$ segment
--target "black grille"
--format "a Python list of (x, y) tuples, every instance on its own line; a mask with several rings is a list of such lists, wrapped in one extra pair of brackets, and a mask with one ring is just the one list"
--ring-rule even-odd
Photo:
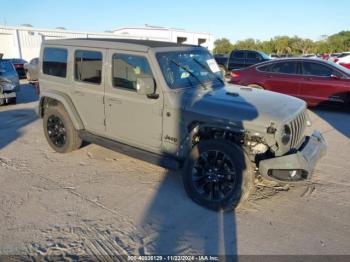
[(298, 115), (294, 120), (290, 122), (291, 132), (292, 135), (291, 140), (291, 148), (296, 148), (300, 143), (300, 141), (302, 138), (303, 137), (306, 126), (306, 122), (307, 120), (305, 111), (304, 111)]

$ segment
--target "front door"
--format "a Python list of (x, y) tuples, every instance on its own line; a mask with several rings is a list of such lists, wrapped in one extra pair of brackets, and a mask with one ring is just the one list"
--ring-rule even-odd
[(301, 98), (307, 101), (311, 105), (317, 105), (326, 102), (335, 102), (343, 104), (347, 102), (348, 96), (348, 89), (349, 81), (348, 79), (344, 79), (342, 74), (330, 66), (315, 62), (305, 62), (305, 60), (302, 64), (302, 68), (303, 78), (301, 82), (300, 94)]
[(162, 139), (162, 123), (163, 97), (160, 88), (156, 86), (156, 95), (151, 97), (144, 95), (139, 95), (136, 91), (136, 85), (137, 77), (146, 75), (153, 76), (151, 65), (147, 58), (147, 54), (109, 50), (108, 54), (111, 79), (106, 82), (106, 126), (108, 136), (115, 140), (148, 150), (155, 152), (160, 152)]
[(268, 70), (264, 75), (265, 81), (264, 79), (266, 89), (280, 93), (287, 94), (293, 96), (299, 96), (300, 80), (301, 82), (302, 76), (298, 72), (298, 62), (294, 61), (285, 61), (281, 62), (273, 63)]
[(71, 59), (74, 61), (72, 71), (73, 69), (73, 87), (71, 90), (71, 96), (78, 112), (83, 122), (85, 129), (90, 132), (97, 134), (105, 134), (105, 119), (104, 96), (104, 88), (105, 90), (103, 63), (106, 58), (106, 51), (97, 50), (89, 48), (82, 48), (80, 49), (73, 50)]

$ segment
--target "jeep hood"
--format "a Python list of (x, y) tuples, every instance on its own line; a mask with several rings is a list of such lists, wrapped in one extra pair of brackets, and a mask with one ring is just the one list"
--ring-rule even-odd
[(203, 90), (191, 91), (186, 95), (187, 101), (185, 111), (192, 114), (196, 114), (196, 118), (201, 117), (207, 119), (203, 121), (213, 120), (227, 122), (243, 128), (254, 128), (255, 130), (268, 127), (272, 122), (278, 125), (286, 122), (292, 119), (303, 110), (306, 108), (306, 104), (303, 100), (293, 97), (269, 91), (229, 84), (224, 87), (208, 91)]

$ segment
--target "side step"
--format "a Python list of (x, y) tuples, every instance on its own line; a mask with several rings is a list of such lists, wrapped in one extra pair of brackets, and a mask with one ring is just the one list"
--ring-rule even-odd
[(160, 155), (150, 152), (134, 147), (106, 138), (95, 135), (83, 130), (79, 131), (79, 136), (85, 141), (96, 144), (101, 146), (112, 150), (146, 162), (150, 163), (169, 169), (173, 170), (177, 170), (181, 168), (181, 162), (169, 155)]

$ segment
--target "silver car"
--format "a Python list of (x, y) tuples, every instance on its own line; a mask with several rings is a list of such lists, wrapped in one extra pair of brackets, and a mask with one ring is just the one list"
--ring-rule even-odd
[(20, 87), (18, 74), (17, 73), (11, 62), (5, 61), (0, 60), (0, 105), (7, 103), (16, 103), (16, 92), (18, 92)]
[(38, 69), (39, 59), (37, 58), (32, 58), (29, 63), (25, 63), (24, 65), (25, 73), (26, 71), (26, 76), (27, 80), (31, 82), (32, 81), (37, 81), (38, 79)]

